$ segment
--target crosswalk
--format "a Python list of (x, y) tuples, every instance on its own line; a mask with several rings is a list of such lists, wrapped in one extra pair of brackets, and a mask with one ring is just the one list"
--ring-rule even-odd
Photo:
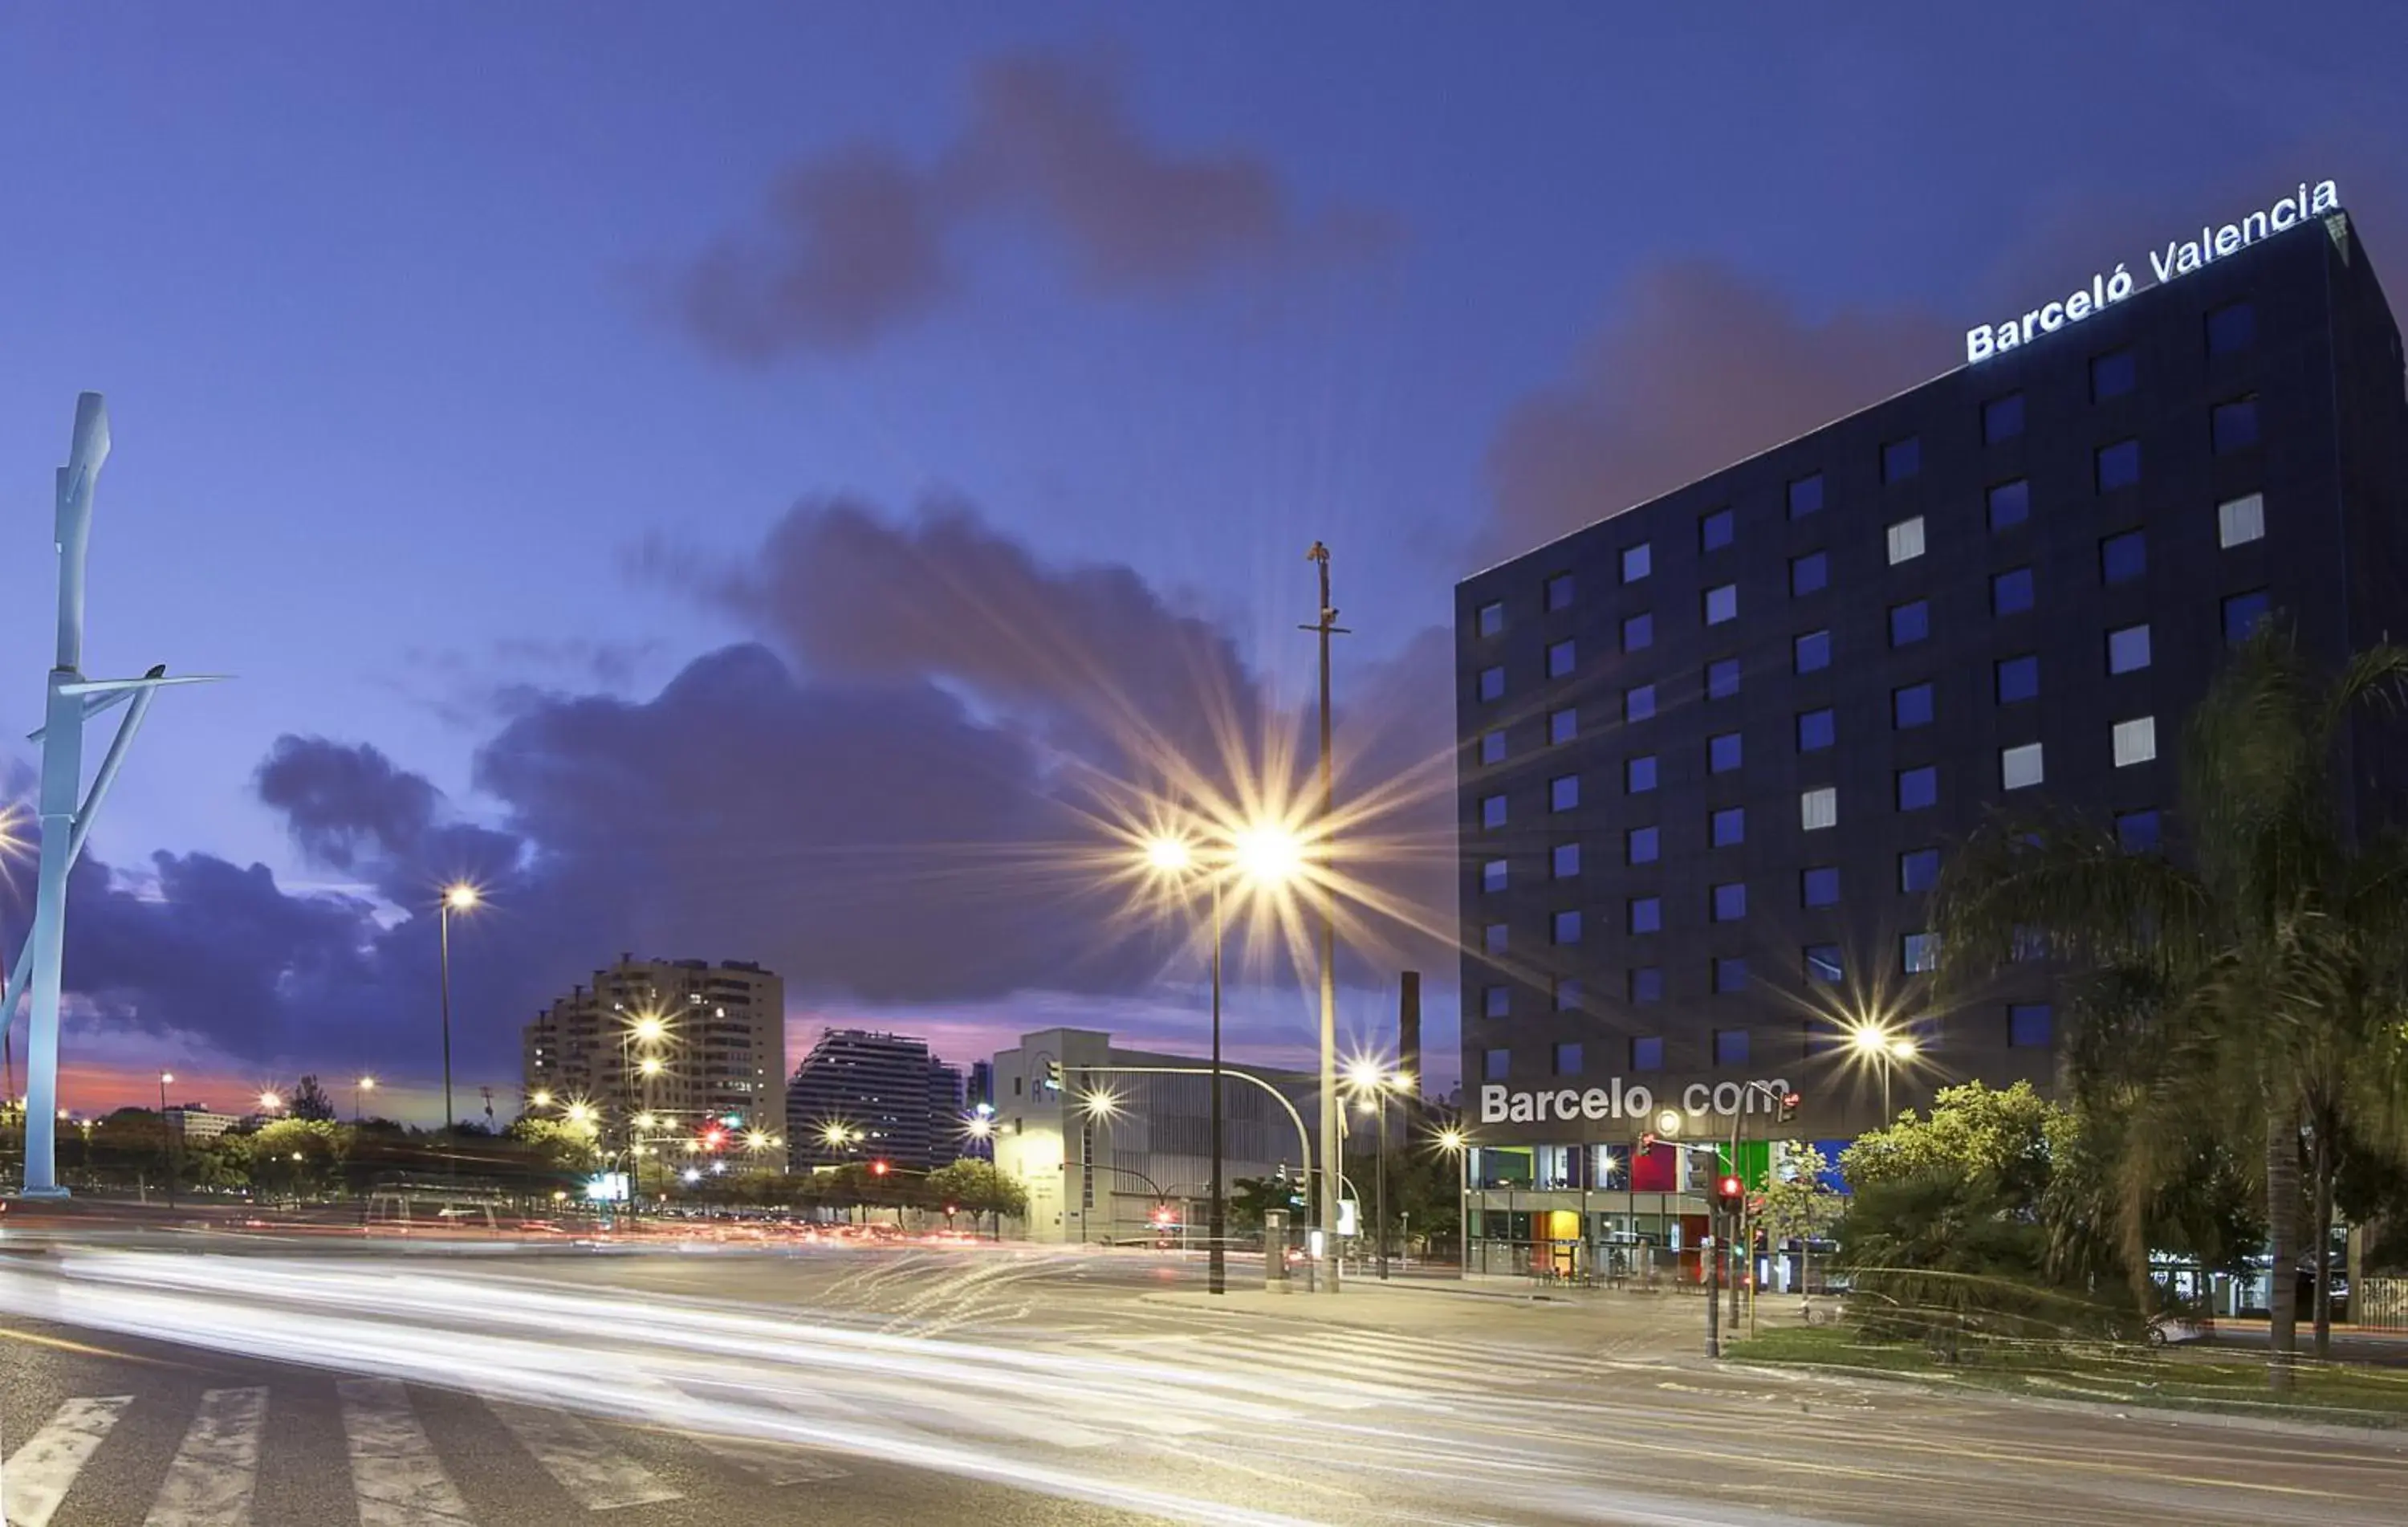
[[(48, 1527), (88, 1480), (92, 1489), (122, 1483), (139, 1446), (132, 1438), (141, 1421), (161, 1422), (155, 1412), (185, 1406), (191, 1411), (141, 1527), (252, 1527), (270, 1408), (267, 1386), (206, 1389), (194, 1402), (121, 1395), (66, 1398), (0, 1462), (0, 1520), (7, 1527)], [(479, 1520), (421, 1414), (424, 1399), (397, 1378), (362, 1376), (337, 1379), (333, 1386), (353, 1507), (361, 1527), (475, 1527)], [(557, 1486), (566, 1509), (600, 1512), (682, 1500), (687, 1493), (612, 1435), (615, 1427), (556, 1408), (499, 1397), (458, 1398), (482, 1411)], [(850, 1471), (806, 1448), (755, 1439), (679, 1433), (678, 1439), (758, 1486), (788, 1487), (842, 1479)], [(76, 1520), (102, 1520), (91, 1505), (76, 1505)], [(322, 1408), (322, 1388), (304, 1402)]]

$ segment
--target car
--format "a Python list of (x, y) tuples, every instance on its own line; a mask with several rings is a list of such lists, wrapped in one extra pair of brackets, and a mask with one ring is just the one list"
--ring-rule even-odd
[(2211, 1340), (2214, 1334), (2213, 1318), (2174, 1312), (2161, 1312), (2150, 1318), (2144, 1334), (2146, 1343), (2155, 1348)]

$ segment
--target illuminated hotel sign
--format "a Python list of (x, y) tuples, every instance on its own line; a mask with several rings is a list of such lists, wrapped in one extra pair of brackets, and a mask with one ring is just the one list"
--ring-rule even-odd
[[(1643, 1121), (1652, 1118), (1656, 1101), (1650, 1088), (1613, 1078), (1609, 1086), (1513, 1091), (1501, 1085), (1484, 1085), (1480, 1089), (1480, 1120), (1483, 1124), (1626, 1119)], [(1777, 1077), (1750, 1082), (1692, 1083), (1678, 1095), (1677, 1106), (1689, 1115), (1732, 1116), (1742, 1113), (1773, 1112), (1771, 1100), (1790, 1093), (1788, 1079)], [(1668, 1093), (1666, 1106), (1674, 1106), (1674, 1097)]]
[[(2162, 252), (2151, 250), (2147, 257), (2158, 285), (2200, 268), (2302, 221), (2339, 208), (2337, 183), (2327, 180), (2311, 186), (2304, 182), (2267, 209), (2215, 228), (2202, 227), (2197, 239), (2170, 240)], [(2132, 295), (2136, 280), (2121, 263), (2111, 275), (2095, 275), (2089, 286), (1995, 325), (1983, 324), (1966, 331), (1967, 360), (1970, 365), (2033, 341), (2036, 337), (2082, 321)]]

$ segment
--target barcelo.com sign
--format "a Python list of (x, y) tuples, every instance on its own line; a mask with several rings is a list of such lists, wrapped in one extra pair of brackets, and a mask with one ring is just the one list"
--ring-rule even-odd
[[(1484, 1124), (1652, 1119), (1657, 1102), (1651, 1088), (1615, 1078), (1607, 1086), (1515, 1091), (1503, 1085), (1484, 1085), (1479, 1091), (1480, 1121)], [(1788, 1079), (1775, 1076), (1752, 1082), (1691, 1083), (1677, 1095), (1677, 1106), (1687, 1115), (1730, 1116), (1776, 1111), (1772, 1101), (1790, 1093)]]

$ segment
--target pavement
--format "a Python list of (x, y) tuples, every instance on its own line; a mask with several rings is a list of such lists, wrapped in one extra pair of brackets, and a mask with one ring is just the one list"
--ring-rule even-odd
[(566, 1527), (576, 1524), (996, 1522), (1735, 1523), (2399, 1523), (2408, 1496), (2408, 1434), (2302, 1438), (2161, 1415), (2128, 1415), (1702, 1361), (1698, 1299), (1658, 1295), (1538, 1301), (1506, 1291), (1357, 1283), (1337, 1296), (1202, 1291), (1200, 1265), (1182, 1257), (1017, 1248), (828, 1246), (720, 1254), (408, 1259), (257, 1247), (241, 1257), (58, 1245), (0, 1261), (0, 1488), (10, 1527)]

